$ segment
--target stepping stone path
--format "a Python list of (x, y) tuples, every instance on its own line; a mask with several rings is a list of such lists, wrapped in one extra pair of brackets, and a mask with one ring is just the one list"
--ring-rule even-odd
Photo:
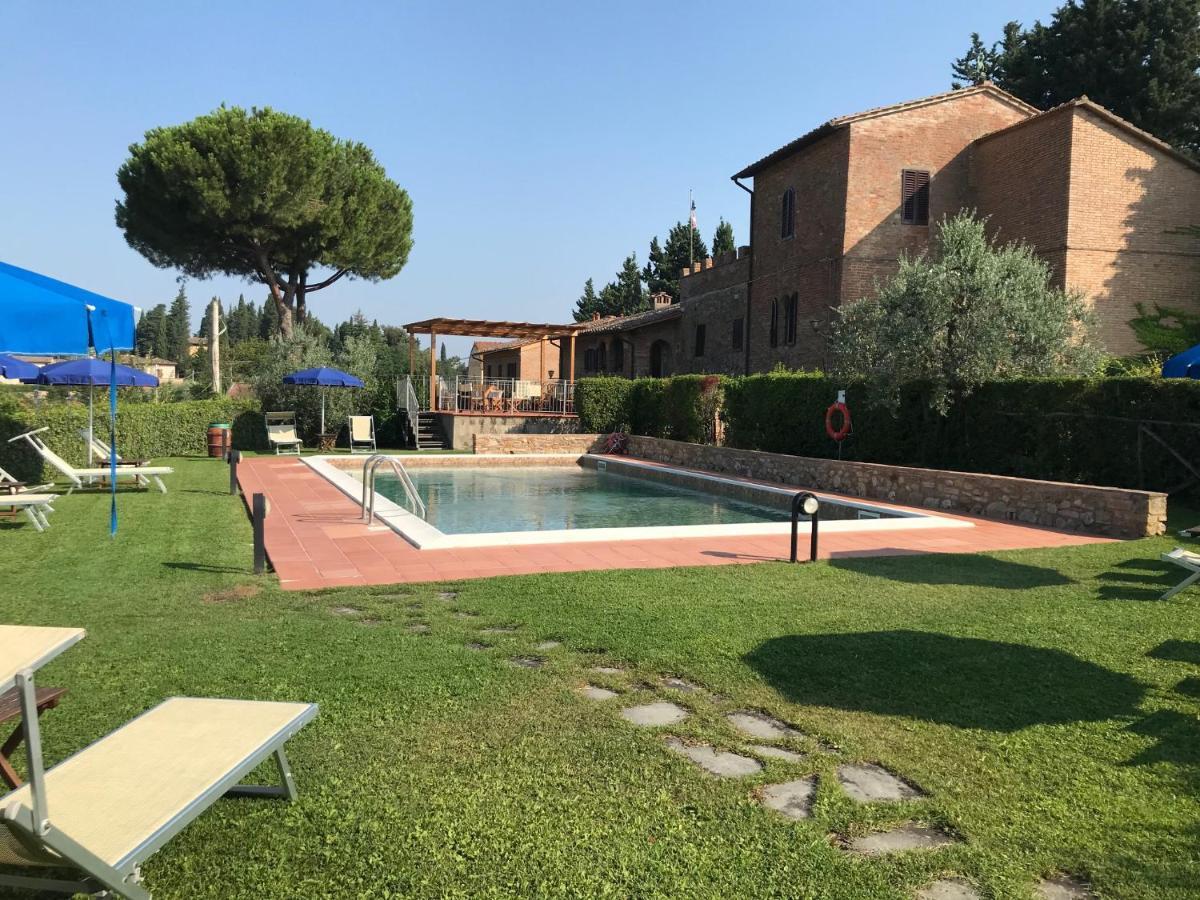
[(462, 611), (458, 611), (454, 613), (456, 618), (463, 619), (467, 619), (474, 618), (478, 617), (478, 613), (468, 612)]
[(375, 627), (381, 624), (381, 620), (377, 618), (369, 617), (365, 618), (356, 619), (354, 623), (362, 627)]
[(960, 842), (943, 831), (911, 823), (890, 830), (871, 834), (849, 840), (846, 845), (846, 849), (853, 853), (866, 856), (878, 856), (913, 850), (935, 849)]
[(627, 721), (635, 725), (643, 727), (660, 727), (677, 723), (688, 717), (688, 711), (673, 703), (665, 701), (659, 701), (651, 703), (627, 708), (622, 710), (621, 715)]
[(1066, 876), (1056, 876), (1051, 878), (1039, 880), (1036, 888), (1037, 896), (1043, 900), (1092, 900), (1096, 895), (1079, 882)]
[(663, 677), (661, 682), (662, 686), (687, 693), (703, 693), (703, 689), (696, 685), (681, 678), (673, 676)]
[(626, 670), (620, 667), (606, 666), (593, 666), (590, 671), (600, 674), (609, 675), (624, 675)]
[(556, 640), (546, 640), (535, 645), (535, 649), (541, 651), (546, 651), (555, 649), (561, 646), (561, 642)]
[(707, 744), (688, 745), (676, 738), (668, 738), (665, 743), (671, 751), (688, 758), (713, 775), (724, 778), (736, 778), (755, 774), (763, 769), (762, 764), (752, 758), (725, 751), (718, 750)]
[(815, 777), (801, 779), (765, 786), (761, 791), (761, 802), (765, 807), (779, 812), (790, 819), (801, 820), (810, 818), (813, 799), (816, 791), (817, 781)]
[(782, 748), (765, 745), (751, 745), (748, 749), (763, 757), (778, 759), (790, 763), (800, 763), (805, 759), (804, 754)]
[(526, 656), (522, 657), (515, 657), (509, 660), (509, 663), (517, 667), (533, 669), (541, 669), (545, 664), (546, 660), (541, 657)]
[(598, 686), (587, 684), (577, 690), (585, 697), (592, 700), (601, 701), (611, 699), (618, 696), (617, 692)]
[(739, 711), (731, 713), (726, 716), (727, 721), (737, 730), (748, 736), (762, 740), (776, 740), (788, 737), (800, 736), (800, 733), (783, 722), (764, 713), (753, 711)]
[(443, 591), (438, 593), (438, 599), (448, 602), (452, 602), (458, 597), (458, 592), (454, 591)]
[(851, 799), (861, 803), (880, 802), (892, 802), (921, 798), (926, 795), (900, 779), (882, 767), (874, 764), (842, 765), (837, 770), (837, 777), (846, 793)]
[(482, 629), (480, 633), (487, 634), (509, 634), (517, 632), (517, 628), (513, 626), (493, 626)]
[(982, 900), (982, 896), (978, 892), (969, 882), (960, 878), (945, 878), (934, 882), (923, 888), (916, 893), (916, 900)]
[(342, 616), (353, 617), (361, 615), (363, 610), (359, 608), (350, 606), (336, 606), (331, 609), (331, 612), (336, 615)]
[(429, 625), (424, 623), (415, 623), (407, 626), (407, 631), (416, 634), (426, 634), (430, 633), (431, 629)]
[(490, 649), (490, 645), (479, 642), (468, 642), (465, 646), (469, 649), (479, 651)]
[(418, 601), (406, 603), (406, 608), (409, 610), (420, 610), (423, 608), (423, 604)]

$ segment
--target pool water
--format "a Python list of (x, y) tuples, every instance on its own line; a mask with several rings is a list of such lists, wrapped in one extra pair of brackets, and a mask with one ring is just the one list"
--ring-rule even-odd
[[(466, 468), (413, 468), (408, 470), (426, 507), (428, 523), (446, 534), (629, 527), (759, 523), (791, 521), (785, 511), (620, 474), (573, 467), (540, 467)], [(380, 473), (375, 484), (378, 493), (407, 509), (403, 489), (394, 475)]]

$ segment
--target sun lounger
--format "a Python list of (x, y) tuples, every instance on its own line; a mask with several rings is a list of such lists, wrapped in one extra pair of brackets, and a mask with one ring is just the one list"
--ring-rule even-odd
[(1177, 547), (1170, 552), (1161, 555), (1162, 560), (1179, 566), (1189, 573), (1185, 579), (1162, 595), (1160, 599), (1166, 600), (1185, 589), (1200, 579), (1200, 554)]
[[(48, 429), (44, 427), (8, 439), (10, 443), (23, 439), (47, 462), (59, 471), (72, 482), (72, 490), (76, 487), (84, 487), (85, 479), (112, 477), (110, 467), (75, 468), (52, 451), (38, 435)], [(118, 467), (116, 474), (117, 478), (132, 478), (135, 484), (145, 487), (152, 480), (165, 495), (167, 489), (160, 476), (173, 474), (173, 468), (162, 466), (126, 465)]]
[(283, 453), (293, 453), (300, 456), (303, 444), (296, 432), (295, 412), (265, 412), (264, 417), (269, 445), (274, 449), (277, 456)]
[(42, 492), (54, 486), (52, 483), (46, 483), (36, 486), (32, 486), (16, 478), (1, 467), (0, 470), (0, 495), (7, 493), (11, 494), (16, 493), (35, 493)]
[(17, 511), (23, 512), (37, 531), (41, 532), (50, 527), (46, 513), (54, 511), (51, 504), (58, 499), (59, 495), (46, 493), (30, 493), (26, 492), (9, 495), (0, 495), (0, 507), (9, 507)]
[(377, 450), (373, 416), (349, 416), (349, 440), (351, 453), (373, 453)]
[(107, 443), (86, 428), (79, 430), (80, 438), (90, 447), (93, 457), (103, 465), (108, 465), (115, 455), (117, 466), (138, 465), (145, 465), (144, 461), (125, 460), (120, 454), (115, 452)]
[[(284, 743), (317, 715), (316, 704), (192, 698), (171, 698), (47, 771), (42, 768), (33, 671), (83, 637), (82, 630), (0, 626), (0, 691), (15, 683), (20, 692), (30, 772), (29, 783), (0, 798), (0, 887), (91, 893), (107, 890), (128, 900), (150, 900), (150, 894), (141, 883), (140, 865), (222, 796), (296, 797), (296, 788), (284, 750)], [(261, 786), (240, 784), (259, 764), (273, 757), (279, 773), (279, 785)], [(69, 871), (71, 880), (58, 873)]]

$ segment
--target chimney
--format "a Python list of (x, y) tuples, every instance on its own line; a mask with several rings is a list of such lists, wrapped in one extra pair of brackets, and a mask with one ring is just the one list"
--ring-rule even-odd
[(601, 317), (599, 313), (598, 312), (594, 312), (592, 318), (592, 322), (596, 322), (600, 321)]
[(651, 295), (652, 307), (655, 310), (662, 309), (671, 306), (673, 302), (672, 296), (668, 293), (664, 292), (658, 292)]

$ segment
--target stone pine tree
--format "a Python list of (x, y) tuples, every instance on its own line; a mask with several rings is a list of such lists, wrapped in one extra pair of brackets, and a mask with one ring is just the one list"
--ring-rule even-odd
[(736, 252), (736, 244), (732, 225), (721, 218), (714, 232), (712, 240), (712, 248), (711, 255), (715, 258), (724, 253)]
[(680, 272), (694, 261), (702, 261), (709, 256), (708, 248), (697, 230), (692, 229), (685, 223), (677, 222), (669, 231), (665, 245), (660, 245), (657, 238), (652, 240), (647, 263), (641, 274), (650, 293), (666, 292), (678, 301)]
[(280, 333), (290, 337), (294, 322), (305, 320), (307, 294), (327, 288), (344, 277), (375, 281), (393, 277), (405, 266), (412, 244), (412, 203), (407, 193), (390, 179), (365, 145), (338, 139), (303, 119), (268, 109), (222, 108), (184, 124), (150, 130), (142, 143), (134, 144), (116, 176), (124, 195), (116, 205), (116, 221), (131, 246), (158, 267), (179, 269), (188, 276), (206, 278), (220, 273), (266, 284), (277, 313)]
[(1089, 340), (1090, 316), (1080, 295), (1053, 287), (1049, 267), (1025, 244), (996, 245), (987, 238), (984, 221), (967, 211), (940, 222), (929, 254), (901, 258), (897, 275), (878, 287), (878, 295), (838, 307), (830, 344), (838, 377), (867, 379), (876, 385), (876, 396), (895, 399), (900, 384), (922, 381), (930, 386), (930, 404), (942, 413), (983, 382), (999, 378), (1093, 374), (1101, 357)]
[(988, 51), (973, 35), (969, 51), (952, 65), (955, 78), (967, 82), (983, 71), (999, 86), (1043, 110), (1084, 95), (1146, 131), (1192, 154), (1200, 153), (1200, 0), (1072, 0), (1056, 10), (1049, 24), (1036, 23), (1028, 30), (1013, 22), (1005, 27), (1003, 40)]
[(989, 47), (984, 44), (978, 32), (973, 32), (970, 37), (970, 45), (966, 53), (952, 63), (952, 87), (958, 89), (968, 86), (997, 81), (1000, 51), (997, 44)]

